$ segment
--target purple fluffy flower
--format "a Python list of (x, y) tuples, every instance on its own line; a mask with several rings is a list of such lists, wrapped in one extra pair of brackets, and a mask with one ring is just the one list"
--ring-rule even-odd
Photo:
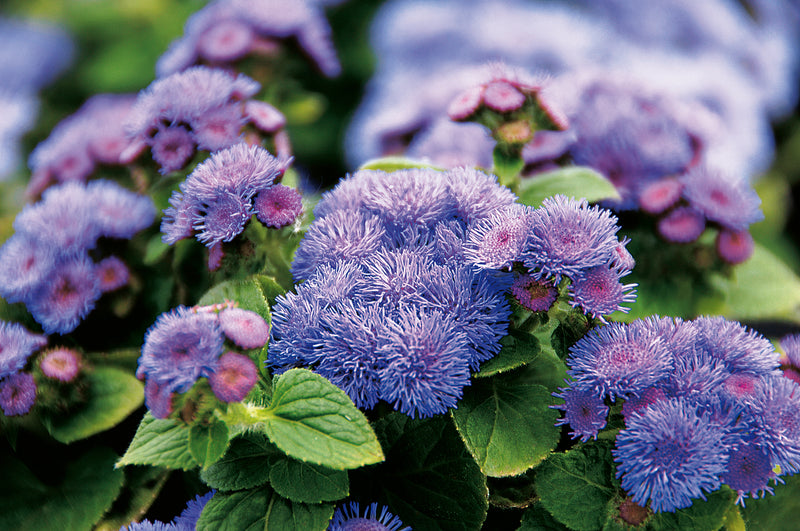
[(344, 504), (337, 508), (328, 527), (328, 531), (411, 531), (410, 527), (403, 527), (402, 521), (396, 516), (389, 512), (387, 507), (383, 506), (378, 513), (378, 503), (372, 503), (362, 512), (357, 502), (350, 502), (349, 506)]
[(590, 207), (585, 199), (577, 200), (558, 195), (544, 200), (541, 207), (532, 213), (532, 229), (529, 236), (530, 249), (524, 258), (525, 265), (538, 278), (553, 276), (559, 280), (562, 274), (570, 276), (582, 269), (610, 263), (618, 242), (616, 235), (618, 230), (617, 219), (609, 211), (596, 207)]
[(170, 199), (170, 207), (165, 210), (161, 227), (163, 241), (171, 243), (191, 235), (192, 230), (197, 231), (197, 239), (210, 247), (222, 242), (228, 242), (241, 233), (254, 212), (253, 196), (274, 186), (286, 170), (288, 162), (275, 158), (263, 148), (240, 143), (213, 154), (210, 158), (198, 165), (180, 186), (180, 192), (175, 191)]
[(148, 409), (154, 418), (165, 419), (173, 412), (173, 408), (172, 401), (174, 394), (172, 390), (172, 385), (168, 383), (160, 383), (154, 379), (148, 379), (145, 383), (144, 393), (145, 397), (145, 404)]
[(47, 338), (41, 335), (31, 333), (25, 327), (20, 324), (11, 322), (0, 321), (0, 378), (6, 377), (23, 369), (28, 359), (34, 352), (47, 344)]
[(380, 219), (376, 216), (350, 211), (337, 211), (314, 222), (306, 233), (297, 250), (292, 265), (292, 273), (296, 281), (307, 279), (318, 266), (341, 260), (359, 259), (371, 254), (381, 248), (385, 235), (385, 229)]
[(553, 395), (564, 400), (565, 404), (553, 407), (564, 411), (564, 418), (557, 421), (556, 426), (567, 424), (572, 428), (570, 435), (575, 439), (580, 438), (584, 443), (591, 438), (596, 438), (599, 431), (606, 426), (609, 409), (598, 395), (592, 390), (587, 390), (572, 386), (561, 390)]
[(470, 226), (464, 253), (467, 262), (481, 268), (510, 270), (514, 262), (520, 261), (528, 247), (530, 233), (533, 226), (533, 216), (529, 208), (522, 205), (515, 204), (493, 212), (490, 217), (479, 220)]
[(775, 479), (776, 475), (773, 471), (769, 456), (752, 440), (743, 440), (730, 453), (726, 471), (721, 475), (721, 481), (738, 493), (737, 502), (744, 506), (744, 500), (748, 495), (753, 498), (763, 497), (766, 492), (772, 493), (772, 489), (768, 484), (769, 480)]
[(301, 214), (303, 209), (302, 204), (302, 198), (300, 194), (297, 190), (281, 184), (277, 184), (259, 193), (254, 200), (254, 210), (257, 218), (260, 222), (269, 227), (279, 228), (292, 224)]
[(634, 302), (636, 298), (635, 288), (638, 284), (622, 284), (621, 278), (630, 272), (620, 268), (601, 265), (582, 270), (573, 276), (569, 290), (571, 298), (570, 303), (573, 307), (579, 307), (592, 316), (603, 321), (605, 316), (617, 311), (627, 313), (631, 309), (621, 305)]
[(116, 290), (128, 284), (130, 273), (124, 262), (116, 256), (110, 256), (97, 263), (95, 268), (98, 279), (98, 288), (104, 293)]
[(769, 453), (771, 463), (779, 465), (784, 473), (797, 473), (800, 469), (800, 412), (800, 386), (795, 382), (787, 378), (775, 376), (758, 382), (751, 397), (747, 400), (750, 424), (754, 439), (760, 447)]
[(58, 380), (64, 382), (70, 382), (77, 376), (81, 368), (81, 356), (77, 351), (64, 347), (49, 350), (42, 355), (39, 364), (41, 370), (46, 377)]
[(321, 315), (320, 324), (328, 332), (321, 337), (320, 362), (316, 371), (344, 390), (351, 398), (357, 407), (372, 408), (380, 398), (380, 372), (386, 365), (386, 360), (378, 352), (379, 337), (385, 328), (386, 314), (376, 305), (355, 306), (352, 301), (347, 301), (338, 306), (337, 311), (326, 311)]
[(9, 304), (28, 300), (37, 287), (50, 273), (55, 264), (55, 249), (50, 245), (20, 234), (15, 234), (0, 247), (0, 268), (4, 273), (0, 278), (0, 294)]
[(570, 350), (568, 361), (570, 368), (568, 374), (579, 383), (582, 388), (593, 389), (601, 396), (615, 397), (642, 391), (667, 376), (674, 364), (673, 355), (659, 334), (643, 321), (635, 321), (629, 324), (613, 323), (592, 331), (577, 342)]
[(697, 346), (713, 357), (722, 360), (731, 371), (742, 372), (765, 375), (773, 373), (780, 367), (780, 356), (774, 349), (771, 342), (756, 332), (734, 321), (729, 321), (722, 317), (701, 317), (693, 321), (693, 325), (697, 332)]
[(720, 257), (730, 264), (738, 264), (743, 262), (752, 256), (755, 248), (755, 243), (751, 234), (747, 230), (735, 231), (731, 231), (722, 229), (718, 234), (715, 240), (715, 246)]
[(672, 210), (659, 220), (657, 227), (659, 233), (666, 241), (681, 243), (688, 243), (697, 240), (706, 228), (705, 219), (701, 213), (694, 208), (687, 206), (682, 206)]
[(159, 172), (164, 175), (184, 168), (195, 153), (196, 147), (194, 138), (185, 126), (175, 126), (165, 127), (159, 124), (157, 132), (153, 136), (150, 142), (151, 146), (151, 155), (153, 159), (160, 167)]
[(203, 495), (198, 495), (193, 499), (188, 501), (184, 510), (174, 519), (173, 524), (179, 529), (195, 529), (201, 514), (206, 505), (212, 498), (216, 491), (213, 490)]
[(111, 181), (99, 180), (89, 183), (86, 187), (85, 192), (86, 200), (92, 213), (92, 220), (100, 236), (122, 239), (130, 239), (138, 232), (150, 226), (155, 218), (155, 208), (150, 198), (125, 189)]
[(209, 383), (214, 394), (219, 400), (226, 403), (242, 401), (255, 384), (258, 378), (258, 371), (252, 360), (247, 356), (233, 352), (227, 352), (220, 357), (212, 374), (208, 377)]
[(782, 365), (790, 365), (796, 367), (800, 367), (800, 333), (796, 333), (792, 334), (789, 334), (781, 338), (779, 344), (785, 355), (781, 359)]
[(233, 63), (251, 54), (256, 54), (263, 50), (274, 53), (277, 41), (294, 40), (326, 76), (338, 75), (340, 66), (333, 47), (330, 28), (321, 10), (313, 1), (301, 0), (217, 0), (196, 13), (187, 21), (183, 37), (173, 42), (167, 51), (158, 61), (156, 69), (159, 76), (165, 76), (201, 62), (224, 65)]
[(146, 333), (136, 377), (154, 381), (161, 385), (167, 385), (168, 391), (185, 392), (201, 377), (207, 377), (214, 373), (223, 347), (223, 334), (219, 327), (216, 313), (196, 313), (187, 307), (180, 306), (167, 313), (162, 314)]
[(555, 301), (558, 294), (556, 289), (552, 282), (544, 280), (537, 280), (533, 277), (529, 275), (517, 275), (510, 289), (517, 301), (525, 308), (531, 311), (547, 311)]
[(27, 304), (28, 309), (47, 334), (59, 333), (64, 334), (73, 331), (91, 311), (101, 294), (93, 262), (85, 255), (79, 255), (59, 263), (54, 269), (47, 282), (43, 282), (31, 296)]
[(16, 416), (28, 414), (35, 401), (37, 388), (33, 377), (30, 373), (18, 372), (0, 379), (0, 408), (5, 416)]
[(37, 196), (52, 182), (84, 181), (91, 175), (99, 164), (121, 165), (121, 155), (132, 143), (127, 137), (123, 125), (135, 101), (135, 95), (100, 94), (89, 99), (73, 114), (60, 122), (52, 131), (48, 138), (36, 146), (29, 157), (29, 165), (33, 174), (28, 190), (29, 196)]
[(760, 209), (760, 199), (749, 183), (741, 181), (735, 181), (705, 167), (700, 167), (689, 172), (682, 178), (684, 198), (708, 219), (717, 223), (726, 228), (736, 231), (747, 229), (749, 225), (763, 219), (763, 214)]
[(720, 475), (725, 472), (728, 457), (722, 446), (724, 434), (706, 415), (699, 415), (696, 407), (686, 400), (679, 398), (657, 402), (628, 417), (625, 428), (617, 436), (616, 448), (612, 451), (617, 465), (617, 477), (621, 479), (621, 487), (631, 495), (634, 502), (644, 507), (649, 499), (651, 508), (656, 512), (667, 511), (671, 512), (691, 505), (694, 498), (705, 498), (704, 492), (711, 492), (720, 486)]
[(363, 205), (366, 210), (380, 216), (386, 224), (401, 228), (411, 225), (419, 225), (430, 227), (451, 216), (453, 208), (453, 200), (444, 179), (432, 179), (429, 171), (424, 169), (407, 169), (383, 174), (371, 182), (371, 186), (363, 188)]
[(269, 332), (269, 327), (265, 320), (257, 313), (239, 308), (225, 308), (219, 314), (219, 323), (223, 333), (237, 345), (247, 349), (251, 349), (263, 347), (267, 341)]
[(381, 398), (391, 403), (402, 412), (412, 417), (425, 417), (445, 413), (448, 408), (454, 407), (470, 377), (468, 358), (460, 328), (445, 314), (438, 312), (424, 313), (402, 307), (395, 318), (388, 319), (377, 351), (386, 364), (379, 372), (381, 380)]

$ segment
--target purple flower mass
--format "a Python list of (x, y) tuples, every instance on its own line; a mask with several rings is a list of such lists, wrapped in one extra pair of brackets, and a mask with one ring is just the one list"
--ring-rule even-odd
[(362, 511), (358, 502), (346, 503), (337, 508), (328, 527), (328, 531), (411, 531), (410, 527), (404, 526), (401, 520), (390, 512), (387, 507), (382, 506), (379, 513), (377, 503), (372, 503)]
[(198, 240), (211, 247), (222, 242), (229, 242), (242, 232), (254, 213), (259, 215), (259, 208), (266, 208), (257, 199), (275, 187), (287, 169), (289, 161), (277, 159), (260, 147), (239, 143), (215, 153), (208, 159), (198, 165), (180, 186), (180, 191), (174, 191), (169, 201), (170, 205), (164, 212), (161, 224), (162, 239), (166, 243), (172, 244), (195, 233)]
[(22, 324), (0, 321), (0, 379), (24, 369), (28, 359), (33, 353), (47, 344), (47, 338), (41, 335), (30, 333)]
[(574, 438), (596, 437), (604, 425), (608, 403), (622, 397), (625, 426), (617, 436), (614, 454), (621, 485), (638, 505), (649, 505), (655, 512), (680, 510), (725, 483), (737, 492), (739, 501), (773, 492), (767, 481), (779, 481), (775, 466), (780, 466), (780, 474), (793, 474), (800, 470), (800, 388), (796, 382), (778, 373), (779, 357), (769, 341), (736, 322), (719, 317), (702, 317), (692, 321), (652, 317), (627, 324), (615, 323), (593, 330), (573, 345), (567, 360), (572, 385), (557, 395), (566, 402), (558, 407), (566, 412), (559, 424), (570, 424)]

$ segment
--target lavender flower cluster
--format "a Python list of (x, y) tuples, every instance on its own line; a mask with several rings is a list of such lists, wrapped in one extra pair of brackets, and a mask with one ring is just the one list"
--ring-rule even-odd
[(38, 144), (29, 157), (29, 164), (32, 174), (27, 190), (28, 197), (38, 197), (50, 184), (77, 181), (86, 181), (100, 165), (121, 165), (121, 154), (132, 145), (123, 126), (135, 102), (135, 96), (126, 94), (100, 94), (90, 98), (74, 113), (63, 120), (54, 128), (47, 139)]
[[(392, 173), (363, 170), (341, 181), (335, 189), (325, 194), (315, 210), (315, 220), (297, 250), (292, 268), (298, 287), (275, 302), (268, 364), (279, 373), (294, 367), (310, 367), (344, 389), (359, 407), (370, 408), (383, 399), (411, 417), (436, 415), (455, 405), (469, 381), (470, 372), (498, 352), (511, 315), (506, 292), (523, 293), (522, 305), (534, 292), (552, 290), (563, 275), (573, 279), (573, 303), (600, 317), (633, 299), (628, 287), (618, 281), (634, 264), (616, 235), (615, 217), (584, 202), (558, 197), (535, 210), (516, 203), (514, 194), (497, 183), (496, 178), (471, 169), (461, 168), (445, 172), (423, 169), (402, 170)], [(547, 306), (529, 308), (540, 312)]]
[(225, 403), (242, 401), (258, 380), (258, 372), (254, 362), (245, 354), (226, 349), (226, 338), (235, 345), (243, 349), (253, 349), (263, 347), (268, 340), (269, 327), (262, 317), (254, 312), (238, 308), (235, 303), (223, 303), (218, 305), (189, 307), (181, 306), (161, 315), (146, 333), (136, 376), (145, 381), (145, 403), (155, 418), (167, 418), (174, 410), (173, 400), (175, 393), (186, 393), (201, 378), (207, 378), (212, 391), (218, 400)]
[(339, 74), (341, 68), (331, 38), (331, 29), (316, 2), (304, 0), (215, 0), (190, 17), (185, 26), (183, 37), (173, 42), (155, 66), (160, 78), (186, 69), (194, 64), (207, 64), (220, 67), (228, 67), (250, 55), (274, 55), (278, 53), (282, 44), (293, 39), (312, 60), (323, 74), (331, 77)]
[(251, 122), (259, 132), (275, 135), (276, 148), (279, 154), (286, 156), (290, 154), (287, 137), (281, 132), (286, 118), (276, 109), (267, 103), (249, 99), (260, 91), (261, 85), (244, 74), (233, 75), (225, 70), (196, 66), (157, 80), (140, 93), (124, 126), (134, 143), (120, 155), (123, 162), (130, 162), (143, 150), (149, 146), (153, 160), (159, 165), (162, 174), (182, 169), (187, 165), (197, 149), (215, 151), (229, 147), (241, 141), (243, 127)]
[[(72, 348), (60, 346), (42, 350), (49, 342), (46, 336), (32, 333), (19, 323), (0, 321), (0, 408), (5, 416), (27, 415), (36, 402), (40, 384), (64, 384), (72, 382), (78, 377), (85, 365), (80, 353)], [(28, 361), (36, 352), (40, 352), (34, 367), (29, 366)]]
[(161, 224), (162, 240), (170, 245), (195, 233), (198, 240), (221, 253), (221, 242), (229, 242), (242, 232), (253, 215), (266, 226), (277, 228), (291, 224), (302, 213), (302, 198), (297, 190), (278, 183), (291, 160), (279, 160), (260, 147), (239, 143), (215, 153), (208, 159), (200, 163), (172, 195), (169, 201), (171, 206), (165, 210)]
[(110, 255), (95, 263), (88, 252), (98, 250), (100, 238), (127, 239), (152, 224), (155, 216), (155, 209), (150, 199), (127, 190), (110, 181), (99, 180), (88, 184), (73, 182), (48, 188), (39, 202), (27, 205), (16, 218), (13, 225), (16, 232), (0, 249), (0, 266), (6, 273), (0, 279), (0, 296), (10, 303), (22, 302), (47, 334), (72, 332), (91, 311), (102, 294), (119, 288), (128, 283), (129, 271), (121, 259)]
[(621, 399), (625, 427), (618, 433), (613, 453), (621, 485), (641, 507), (648, 503), (655, 512), (676, 510), (691, 505), (692, 501), (726, 484), (739, 494), (737, 501), (744, 505), (744, 498), (773, 493), (769, 481), (779, 481), (779, 475), (800, 472), (800, 386), (780, 372), (779, 354), (766, 338), (736, 322), (719, 317), (701, 317), (692, 321), (666, 317), (652, 317), (627, 324), (614, 323), (589, 333), (572, 347), (567, 361), (571, 382), (556, 395), (566, 402), (558, 408), (565, 412), (559, 424), (570, 424), (573, 437), (586, 441), (606, 426), (609, 404)]
[(166, 523), (159, 521), (142, 520), (120, 528), (120, 531), (194, 531), (203, 510), (216, 491), (212, 490), (204, 495), (199, 495), (188, 501), (183, 511), (170, 522)]

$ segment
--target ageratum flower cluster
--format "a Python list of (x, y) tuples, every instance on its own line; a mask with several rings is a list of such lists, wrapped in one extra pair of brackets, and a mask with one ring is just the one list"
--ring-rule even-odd
[(173, 42), (167, 51), (159, 60), (156, 66), (158, 76), (163, 77), (185, 69), (193, 65), (203, 63), (221, 67), (227, 67), (250, 55), (274, 55), (278, 53), (281, 45), (290, 40), (295, 41), (313, 61), (322, 73), (330, 77), (338, 75), (341, 69), (331, 38), (331, 30), (321, 10), (313, 1), (303, 0), (215, 0), (190, 17), (185, 25), (183, 37)]
[(169, 201), (171, 206), (165, 210), (161, 225), (162, 238), (165, 243), (172, 244), (195, 233), (197, 239), (210, 247), (230, 241), (242, 232), (253, 214), (266, 226), (278, 228), (292, 223), (302, 211), (302, 199), (296, 190), (278, 183), (289, 164), (289, 160), (278, 160), (261, 147), (241, 143), (217, 152), (200, 164), (196, 168), (172, 195)]
[(500, 350), (500, 339), (506, 334), (510, 312), (506, 297), (519, 268), (537, 281), (551, 282), (563, 275), (586, 279), (587, 292), (597, 295), (593, 298), (576, 289), (578, 303), (600, 311), (595, 303), (606, 288), (589, 269), (604, 268), (617, 275), (616, 247), (620, 246), (613, 217), (581, 202), (558, 198), (535, 210), (516, 203), (514, 194), (498, 184), (496, 178), (472, 169), (461, 168), (444, 172), (425, 169), (410, 169), (391, 173), (363, 170), (342, 181), (334, 190), (325, 194), (315, 210), (315, 220), (295, 254), (292, 270), (298, 284), (296, 291), (279, 298), (273, 310), (273, 327), (268, 364), (278, 373), (293, 367), (310, 367), (346, 391), (358, 407), (371, 408), (381, 399), (414, 418), (440, 414), (455, 406), (472, 371)]
[(123, 94), (100, 94), (90, 98), (74, 113), (60, 122), (52, 131), (48, 138), (36, 146), (29, 158), (29, 166), (33, 173), (27, 189), (28, 197), (35, 197), (53, 183), (63, 183), (73, 181), (85, 181), (96, 169), (98, 165), (121, 165), (121, 154), (132, 144), (123, 126), (136, 99), (135, 95)]
[(22, 324), (0, 321), (0, 408), (5, 416), (25, 415), (34, 404), (36, 396), (36, 384), (32, 374), (24, 370), (28, 360), (35, 352), (46, 345), (48, 341), (45, 336), (31, 333)]
[(100, 238), (128, 239), (154, 222), (155, 209), (150, 199), (125, 189), (110, 181), (99, 180), (86, 184), (74, 182), (51, 187), (45, 191), (41, 201), (26, 206), (12, 224), (16, 232), (0, 249), (0, 267), (5, 273), (0, 279), (0, 296), (10, 303), (22, 302), (47, 334), (72, 332), (90, 312), (103, 293), (115, 290), (127, 284), (129, 273), (123, 261), (112, 255), (94, 263), (89, 251), (95, 256), (103, 249), (97, 249)]
[(174, 393), (185, 393), (201, 378), (207, 378), (212, 391), (219, 401), (227, 403), (241, 401), (254, 386), (258, 377), (257, 369), (253, 361), (247, 355), (226, 349), (226, 338), (238, 347), (251, 349), (263, 347), (268, 338), (268, 325), (258, 313), (239, 308), (233, 303), (224, 303), (218, 305), (189, 307), (181, 306), (161, 315), (146, 333), (136, 377), (145, 380), (145, 403), (155, 418), (167, 418), (173, 411)]
[(793, 474), (800, 471), (800, 386), (779, 371), (779, 355), (768, 340), (738, 323), (719, 317), (702, 317), (690, 322), (675, 318), (651, 317), (628, 324), (614, 323), (589, 333), (572, 347), (567, 361), (572, 382), (557, 395), (566, 402), (558, 407), (566, 412), (560, 423), (571, 425), (573, 437), (585, 440), (595, 437), (605, 425), (610, 403), (622, 399), (625, 427), (617, 436), (613, 453), (621, 485), (638, 505), (649, 505), (656, 512), (683, 509), (725, 483), (738, 493), (737, 503), (772, 492), (769, 480), (779, 481), (776, 473)]
[(229, 147), (241, 141), (244, 126), (251, 123), (257, 131), (275, 136), (276, 149), (280, 155), (289, 155), (288, 139), (282, 130), (286, 119), (277, 109), (262, 101), (250, 100), (261, 88), (259, 83), (241, 73), (235, 76), (227, 71), (197, 66), (155, 81), (140, 93), (129, 115), (125, 126), (134, 143), (120, 156), (124, 162), (130, 162), (145, 148), (149, 146), (153, 160), (159, 165), (162, 175), (184, 168), (198, 149), (211, 152)]

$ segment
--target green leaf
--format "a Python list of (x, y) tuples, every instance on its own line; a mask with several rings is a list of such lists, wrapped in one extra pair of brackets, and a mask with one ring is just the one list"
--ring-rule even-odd
[[(449, 531), (479, 529), (485, 518), (488, 506), (488, 492), (483, 474), (465, 447), (448, 417), (444, 416), (415, 420), (401, 413), (392, 413), (376, 422), (376, 429), (386, 452), (386, 462), (378, 466), (351, 472), (351, 498), (379, 500), (392, 508), (392, 512), (398, 515), (405, 525), (411, 526), (415, 531), (438, 530)], [(353, 475), (362, 480), (359, 484), (362, 491), (355, 492), (356, 480)]]
[(89, 385), (89, 401), (76, 411), (64, 416), (48, 416), (43, 419), (45, 425), (51, 435), (57, 440), (66, 444), (88, 437), (116, 426), (141, 405), (144, 399), (143, 386), (134, 376), (118, 368), (108, 366), (106, 367), (97, 367), (86, 375)]
[(200, 464), (192, 457), (189, 447), (189, 427), (170, 419), (155, 419), (148, 411), (142, 420), (127, 451), (117, 463), (117, 467), (129, 465), (143, 465), (162, 466), (166, 468), (188, 470), (196, 467)]
[(488, 377), (511, 370), (526, 364), (536, 359), (539, 355), (541, 351), (540, 344), (536, 337), (529, 334), (516, 333), (512, 332), (501, 339), (501, 348), (500, 352), (482, 364), (479, 371), (474, 377), (481, 378)]
[(90, 529), (110, 507), (122, 488), (124, 476), (123, 470), (114, 470), (113, 464), (117, 456), (107, 447), (95, 447), (83, 454), (66, 462), (63, 471), (52, 470), (44, 482), (14, 456), (10, 455), (0, 457), (0, 468), (3, 472), (3, 480), (0, 484), (0, 529), (19, 531), (38, 531), (48, 529), (63, 529), (67, 530)]
[(218, 421), (213, 421), (208, 425), (199, 423), (191, 426), (189, 433), (189, 449), (192, 456), (205, 469), (220, 458), (225, 452), (228, 445), (229, 435), (229, 431), (227, 426), (224, 422)]
[(267, 485), (257, 488), (229, 493), (217, 492), (205, 507), (197, 524), (196, 530), (235, 531), (325, 531), (334, 512), (334, 504), (305, 504), (290, 501), (280, 496)]
[(369, 160), (360, 166), (357, 170), (378, 170), (387, 172), (391, 172), (399, 170), (415, 168), (422, 168), (433, 169), (439, 171), (444, 171), (445, 169), (428, 163), (423, 161), (415, 160), (403, 157), (382, 157)]
[(570, 531), (568, 528), (553, 518), (553, 517), (544, 507), (541, 502), (537, 502), (524, 512), (518, 531)]
[(94, 526), (93, 531), (117, 531), (123, 526), (128, 525), (131, 521), (140, 520), (155, 501), (170, 476), (171, 471), (160, 468), (131, 466), (124, 469), (125, 478), (123, 487), (116, 501), (108, 512), (104, 514), (103, 519)]
[(273, 306), (277, 297), (286, 293), (286, 291), (273, 277), (265, 275), (258, 274), (253, 276), (253, 278), (257, 283), (263, 295), (271, 308)]
[(339, 470), (334, 470), (319, 466), (301, 462), (292, 458), (285, 457), (276, 461), (270, 470), (269, 480), (272, 487), (280, 495), (295, 502), (312, 503), (335, 501), (346, 497), (349, 492), (349, 482), (347, 472)]
[(606, 519), (606, 506), (616, 492), (613, 478), (614, 470), (609, 442), (594, 442), (578, 447), (563, 454), (552, 454), (537, 470), (536, 485), (542, 504), (559, 522), (576, 531), (590, 531), (600, 529)]
[(270, 319), (269, 306), (262, 290), (262, 279), (252, 276), (242, 280), (233, 280), (225, 281), (210, 288), (198, 301), (198, 305), (210, 305), (220, 303), (227, 301), (236, 301), (240, 308), (256, 312), (269, 323)]
[(745, 507), (741, 509), (742, 515), (748, 530), (769, 529), (775, 531), (794, 531), (797, 527), (797, 516), (800, 512), (800, 475), (784, 477), (785, 485), (775, 485), (775, 495), (757, 499), (747, 499)]
[(487, 483), (490, 493), (489, 502), (491, 506), (509, 509), (510, 508), (523, 509), (531, 505), (537, 498), (535, 490), (533, 470), (517, 476), (500, 478), (487, 477)]
[(383, 452), (365, 416), (354, 405), (348, 396), (340, 389), (321, 376), (304, 369), (293, 369), (280, 376), (274, 384), (272, 402), (264, 413), (264, 431), (273, 443), (290, 456), (300, 460), (339, 470), (357, 468), (365, 465), (377, 463), (384, 459)]
[(735, 503), (736, 495), (730, 488), (723, 486), (723, 488), (707, 495), (707, 500), (695, 499), (690, 507), (672, 513), (666, 512), (656, 513), (649, 522), (651, 527), (654, 531), (671, 530), (715, 531), (721, 528), (725, 521), (726, 515)]
[(592, 203), (610, 199), (620, 199), (620, 196), (613, 184), (601, 174), (588, 167), (573, 166), (539, 174), (523, 179), (518, 194), (520, 203), (536, 207), (540, 206), (545, 198), (560, 194), (570, 197), (579, 198), (585, 198)]
[(530, 378), (536, 376), (535, 368), (527, 368), (485, 379), (477, 379), (472, 386), (466, 388), (462, 399), (451, 413), (459, 433), (484, 474), (496, 477), (517, 475), (541, 462), (557, 445), (561, 431), (555, 424), (560, 414), (549, 406), (556, 404), (550, 390), (543, 386), (530, 382)]
[(789, 318), (798, 323), (797, 311), (800, 306), (800, 280), (790, 268), (769, 251), (760, 245), (756, 244), (753, 256), (743, 263), (733, 268), (733, 274), (726, 286), (728, 294), (723, 311), (724, 315), (739, 320), (777, 318)]
[(272, 459), (282, 454), (275, 445), (269, 442), (265, 435), (252, 431), (232, 440), (228, 449), (222, 458), (201, 472), (201, 479), (212, 488), (224, 491), (239, 490), (256, 487), (266, 484), (269, 480), (269, 473)]
[(144, 265), (153, 265), (160, 261), (169, 250), (171, 246), (163, 241), (160, 232), (150, 238), (147, 244), (143, 261)]

